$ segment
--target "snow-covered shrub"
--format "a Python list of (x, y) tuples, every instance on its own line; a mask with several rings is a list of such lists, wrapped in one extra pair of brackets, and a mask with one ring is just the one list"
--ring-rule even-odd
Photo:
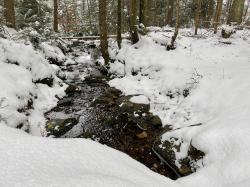
[(60, 66), (64, 64), (64, 63), (67, 59), (63, 53), (58, 47), (50, 45), (48, 42), (42, 42), (40, 46), (41, 49), (45, 55), (46, 59), (47, 59), (53, 64), (59, 65)]
[(0, 110), (1, 119), (8, 125), (12, 127), (16, 127), (28, 130), (33, 134), (41, 135), (40, 128), (44, 123), (43, 113), (45, 112), (55, 105), (57, 101), (54, 95), (63, 96), (65, 88), (61, 82), (56, 76), (53, 68), (44, 57), (45, 56), (41, 52), (35, 51), (32, 45), (28, 45), (21, 42), (20, 43), (6, 39), (0, 39), (0, 85), (1, 89), (0, 96), (2, 106)]

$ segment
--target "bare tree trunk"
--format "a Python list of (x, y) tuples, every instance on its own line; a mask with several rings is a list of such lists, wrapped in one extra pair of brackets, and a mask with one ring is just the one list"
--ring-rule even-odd
[(235, 22), (239, 24), (242, 22), (244, 8), (244, 4), (245, 0), (233, 0), (232, 6), (231, 6), (229, 14), (227, 23), (229, 24), (233, 22)]
[(109, 64), (109, 56), (108, 47), (108, 43), (107, 34), (108, 36), (107, 29), (107, 13), (106, 0), (100, 0), (99, 3), (99, 18), (100, 36), (100, 42), (101, 52), (104, 59), (106, 65)]
[(144, 26), (148, 26), (146, 24), (147, 20), (146, 22), (147, 14), (146, 16), (147, 12), (147, 0), (140, 0), (140, 10), (139, 14), (140, 12), (139, 17), (139, 22), (143, 24)]
[(172, 35), (171, 44), (167, 46), (167, 50), (175, 49), (175, 42), (179, 32), (180, 22), (180, 0), (176, 0), (176, 12), (175, 10), (176, 16), (175, 31), (173, 37)]
[(201, 0), (195, 0), (195, 35), (199, 34), (198, 33), (198, 29), (200, 25), (200, 20), (201, 22), (200, 18), (201, 20)]
[(213, 0), (209, 0), (208, 5), (208, 9), (207, 16), (206, 20), (205, 27), (208, 28), (211, 26), (211, 21), (214, 10), (214, 7)]
[(213, 21), (214, 33), (216, 34), (218, 30), (218, 26), (220, 22), (222, 8), (223, 4), (223, 0), (217, 0), (216, 10)]
[(166, 25), (168, 25), (172, 26), (173, 15), (174, 5), (174, 0), (167, 0), (167, 5), (166, 12), (167, 10), (166, 19)]
[(122, 3), (121, 0), (118, 0), (117, 11), (117, 42), (119, 49), (121, 49), (122, 35), (121, 37), (122, 27), (122, 15), (121, 11), (122, 7)]
[(245, 11), (243, 17), (243, 21), (245, 21), (247, 16), (248, 11), (250, 3), (250, 0), (248, 0), (247, 7), (246, 5)]
[(234, 0), (227, 0), (226, 6), (226, 10), (229, 12), (232, 5), (232, 1)]
[(58, 32), (58, 0), (54, 0), (54, 21), (53, 26), (54, 32)]
[(89, 22), (91, 29), (93, 27), (91, 15), (90, 10), (90, 5), (89, 0), (87, 0), (88, 14), (89, 19), (88, 17)]
[(4, 0), (4, 16), (6, 23), (7, 26), (12, 28), (16, 28), (15, 13), (15, 0)]
[(129, 7), (129, 17), (130, 31), (131, 39), (133, 44), (137, 43), (139, 41), (139, 37), (136, 24), (137, 7), (137, 1), (135, 0), (130, 0)]

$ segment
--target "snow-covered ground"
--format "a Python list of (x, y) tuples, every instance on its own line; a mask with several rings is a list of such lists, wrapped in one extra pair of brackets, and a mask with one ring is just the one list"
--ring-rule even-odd
[[(203, 151), (206, 155), (203, 161), (203, 167), (194, 174), (188, 177), (182, 178), (176, 182), (187, 186), (235, 186), (250, 186), (250, 86), (250, 33), (248, 30), (238, 31), (229, 39), (223, 39), (219, 35), (213, 35), (212, 32), (202, 31), (202, 37), (191, 37), (189, 30), (181, 30), (180, 35), (177, 40), (177, 49), (172, 51), (166, 51), (164, 45), (173, 33), (160, 31), (154, 27), (157, 32), (152, 31), (147, 36), (143, 36), (139, 42), (132, 47), (128, 42), (124, 42), (122, 48), (118, 54), (111, 50), (113, 57), (118, 60), (111, 65), (111, 72), (116, 73), (119, 77), (110, 81), (110, 85), (122, 90), (126, 94), (140, 94), (146, 96), (150, 102), (152, 112), (159, 115), (165, 125), (172, 125), (173, 129), (179, 129), (166, 133), (161, 140), (167, 140), (172, 137), (176, 137), (184, 141), (181, 151), (176, 153), (177, 158), (185, 158), (188, 146), (192, 141), (192, 145)], [(203, 123), (199, 126), (192, 126), (201, 123)], [(229, 42), (233, 44), (224, 44)]]
[(153, 172), (141, 164), (124, 154), (90, 140), (80, 139), (54, 139), (37, 137), (33, 137), (19, 130), (7, 127), (2, 121), (0, 124), (0, 162), (1, 166), (0, 175), (0, 186), (6, 187), (13, 186), (72, 186), (108, 186), (166, 186), (166, 184), (174, 187), (178, 185), (168, 179)]
[[(45, 43), (41, 45), (41, 51), (35, 51), (31, 45), (7, 39), (0, 39), (0, 147), (0, 186), (6, 187), (13, 186), (101, 186), (165, 186), (165, 184), (171, 184), (171, 186), (177, 186), (170, 180), (153, 172), (143, 165), (122, 153), (90, 140), (80, 139), (65, 139), (41, 138), (43, 128), (45, 124), (44, 112), (55, 106), (58, 100), (55, 96), (63, 97), (66, 86), (56, 75), (59, 70), (58, 66), (49, 64), (45, 57), (52, 57), (58, 60), (63, 60), (67, 63), (73, 63), (71, 59), (66, 59), (58, 49)], [(37, 83), (45, 78), (54, 78), (53, 85), (49, 86), (45, 84)], [(30, 134), (25, 133), (23, 130), (28, 130)], [(16, 129), (16, 127), (22, 128), (22, 130)]]

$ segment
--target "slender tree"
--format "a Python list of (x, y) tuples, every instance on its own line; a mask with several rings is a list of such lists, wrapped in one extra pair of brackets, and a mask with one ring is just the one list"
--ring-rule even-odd
[(13, 28), (17, 27), (16, 26), (15, 11), (15, 0), (4, 0), (4, 16), (6, 23), (7, 26)]
[(139, 37), (136, 24), (137, 10), (137, 0), (130, 0), (129, 7), (129, 22), (130, 30), (131, 40), (133, 44), (137, 43), (139, 41)]
[(175, 49), (175, 42), (179, 32), (180, 22), (180, 0), (176, 0), (176, 8), (175, 12), (176, 16), (175, 31), (173, 37), (172, 35), (171, 44), (167, 46), (167, 50)]
[(174, 5), (174, 0), (167, 0), (166, 15), (166, 25), (171, 25), (172, 26), (173, 15)]
[(244, 4), (245, 0), (233, 0), (229, 13), (228, 19), (227, 23), (230, 24), (230, 23), (235, 22), (239, 24), (242, 22), (244, 9)]
[(198, 33), (198, 29), (200, 25), (201, 19), (201, 0), (195, 0), (195, 35), (199, 34)]
[(101, 52), (104, 59), (106, 66), (109, 62), (109, 58), (108, 45), (108, 36), (107, 27), (107, 4), (106, 0), (100, 0), (99, 3), (99, 20), (100, 38), (100, 42)]
[(122, 8), (122, 4), (121, 0), (118, 0), (117, 7), (117, 42), (119, 49), (121, 49), (122, 35), (121, 37), (122, 29), (122, 14), (121, 10)]
[(250, 4), (250, 0), (248, 0), (248, 2), (246, 6), (245, 11), (243, 15), (243, 21), (245, 21), (245, 19), (246, 19), (249, 8)]
[(213, 21), (214, 33), (216, 34), (218, 30), (218, 26), (220, 22), (221, 15), (223, 3), (223, 0), (217, 0), (216, 10), (215, 13)]
[(148, 0), (140, 0), (140, 11), (139, 18), (139, 22), (145, 26), (146, 26), (146, 14), (147, 6), (147, 2), (146, 1)]
[(211, 26), (211, 20), (213, 15), (214, 9), (214, 0), (208, 0), (207, 10), (207, 14), (206, 18), (205, 27), (208, 28)]
[(59, 31), (58, 28), (58, 0), (54, 0), (54, 21), (53, 26), (54, 32), (58, 32)]

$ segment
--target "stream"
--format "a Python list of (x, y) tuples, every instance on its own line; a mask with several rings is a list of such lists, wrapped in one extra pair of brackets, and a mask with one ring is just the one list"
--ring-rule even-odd
[(123, 152), (140, 162), (152, 170), (160, 174), (173, 179), (177, 178), (175, 172), (160, 160), (152, 150), (155, 142), (160, 135), (167, 130), (168, 127), (163, 128), (160, 118), (149, 112), (150, 108), (149, 105), (141, 104), (136, 104), (129, 101), (132, 96), (125, 96), (118, 90), (109, 86), (107, 82), (111, 79), (102, 73), (101, 67), (90, 62), (94, 60), (91, 59), (88, 46), (82, 46), (73, 47), (73, 51), (68, 54), (73, 60), (78, 61), (83, 59), (80, 63), (76, 63), (60, 67), (67, 76), (65, 82), (70, 85), (66, 91), (67, 95), (59, 101), (57, 106), (45, 114), (48, 121), (46, 125), (47, 135), (57, 138), (88, 138)]

